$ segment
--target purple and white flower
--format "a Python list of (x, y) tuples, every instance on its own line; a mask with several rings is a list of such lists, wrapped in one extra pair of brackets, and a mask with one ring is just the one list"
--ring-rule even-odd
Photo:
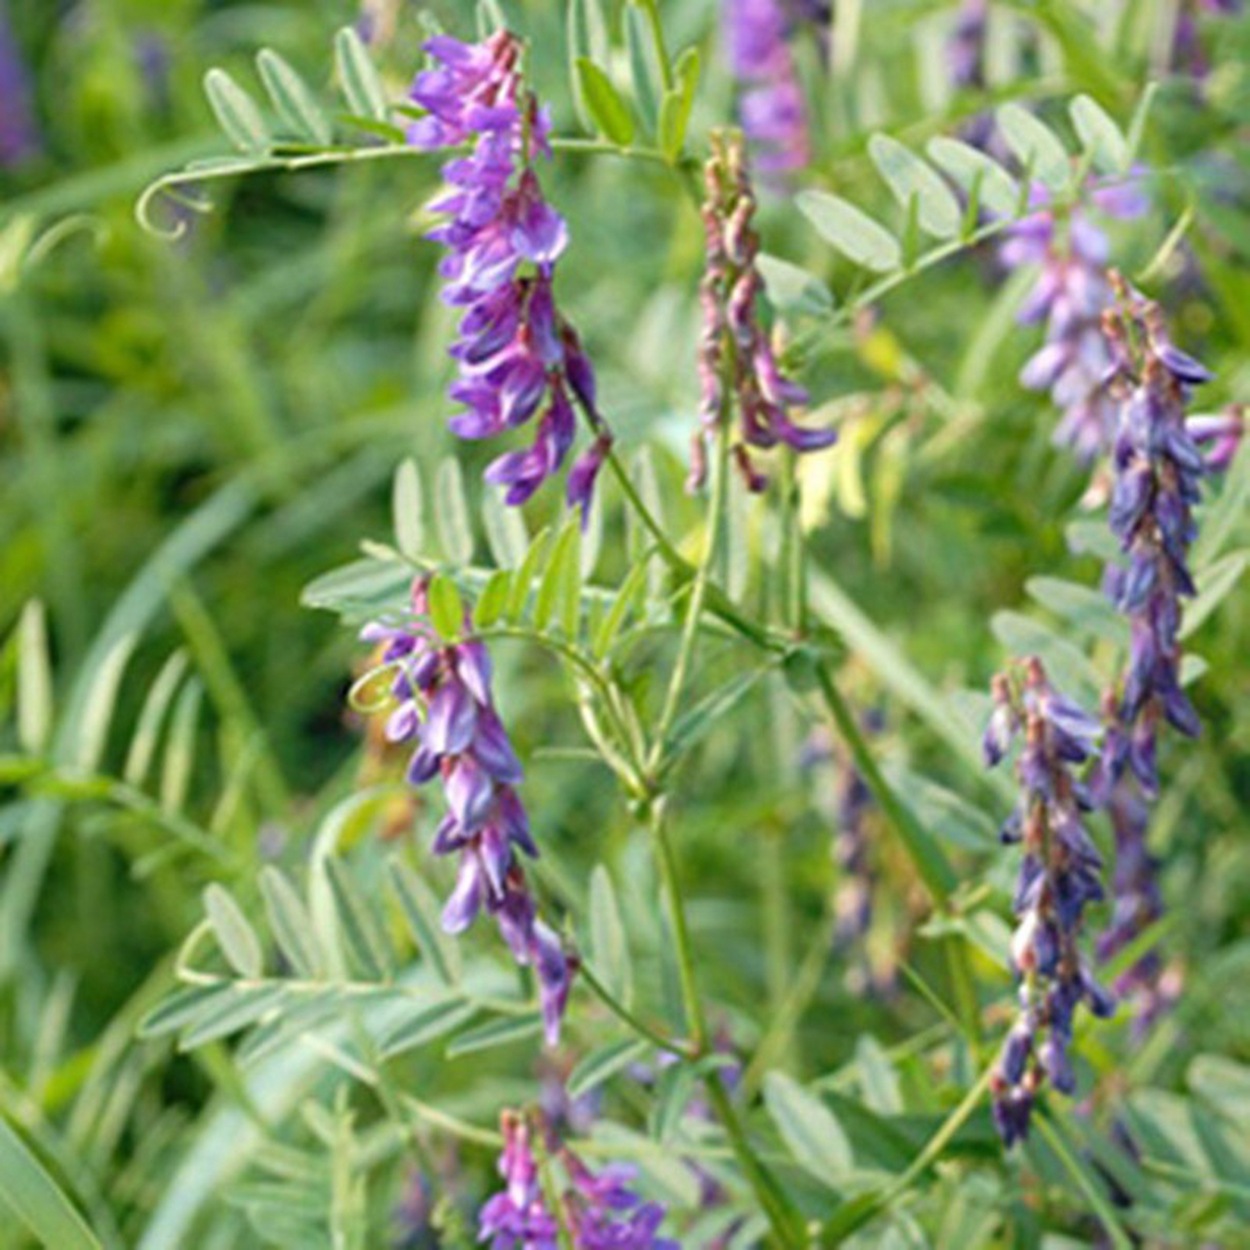
[(534, 165), (539, 155), (549, 155), (550, 116), (525, 89), (520, 69), (521, 43), (502, 29), (481, 44), (467, 44), (442, 35), (424, 45), (438, 65), (417, 75), (411, 91), (412, 102), (427, 112), (409, 127), (409, 143), (424, 149), (473, 147), (454, 156), (443, 166), (444, 190), (429, 207), (447, 220), (427, 233), (449, 253), (439, 265), (445, 303), (462, 310), (458, 338), (451, 351), (459, 372), (448, 393), (464, 409), (449, 421), (453, 432), (466, 439), (487, 439), (527, 425), (536, 430), (529, 447), (500, 455), (486, 470), (486, 480), (503, 487), (506, 503), (521, 504), (562, 468), (576, 438), (576, 409), (580, 407), (596, 438), (568, 475), (569, 504), (586, 508), (612, 439), (596, 406), (594, 372), (573, 328), (557, 309), (553, 288), (556, 264), (569, 242), (566, 222), (545, 199)]
[(506, 1110), (500, 1118), (505, 1143), (498, 1167), (506, 1186), (483, 1206), (479, 1219), (479, 1239), (494, 1250), (558, 1250), (562, 1228), (580, 1250), (678, 1250), (677, 1243), (657, 1235), (666, 1213), (660, 1204), (642, 1201), (629, 1187), (634, 1175), (632, 1168), (612, 1164), (593, 1173), (572, 1151), (551, 1139), (547, 1154), (559, 1160), (568, 1184), (559, 1198), (559, 1215), (551, 1210), (532, 1143), (534, 1128), (525, 1116)]
[(753, 148), (756, 162), (766, 180), (778, 182), (809, 164), (811, 153), (807, 108), (789, 41), (793, 24), (781, 0), (725, 0), (722, 11), (724, 40), (730, 69), (743, 85), (739, 109), (742, 127)]
[(449, 808), (434, 836), (434, 853), (458, 856), (458, 878), (441, 916), (444, 929), (452, 935), (466, 931), (483, 910), (493, 916), (517, 963), (535, 969), (548, 1044), (556, 1045), (575, 967), (558, 935), (539, 918), (518, 854), (537, 857), (526, 810), (516, 790), (524, 772), (492, 700), (492, 666), (485, 646), (472, 638), (448, 645), (427, 624), (426, 582), (418, 580), (412, 591), (412, 625), (370, 624), (362, 631), (361, 639), (382, 646), (381, 663), (393, 669), (393, 706), (385, 728), (389, 741), (415, 745), (406, 776), (414, 786), (440, 779)]

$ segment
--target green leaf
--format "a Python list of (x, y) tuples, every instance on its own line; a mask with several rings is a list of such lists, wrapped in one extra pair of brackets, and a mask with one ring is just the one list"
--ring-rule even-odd
[(996, 119), (1005, 141), (1030, 176), (1039, 179), (1052, 191), (1061, 192), (1068, 188), (1073, 172), (1072, 163), (1064, 144), (1052, 130), (1019, 104), (1008, 102), (997, 110)]
[(506, 612), (507, 619), (514, 622), (523, 618), (533, 582), (544, 559), (551, 535), (550, 529), (545, 528), (536, 535), (517, 572), (513, 585)]
[(1013, 218), (1019, 215), (1022, 197), (1020, 185), (1003, 167), (980, 151), (961, 141), (940, 136), (931, 139), (926, 148), (927, 154), (939, 166), (966, 192), (971, 193), (975, 187), (980, 202), (998, 216)]
[(770, 669), (772, 665), (763, 665), (731, 679), (702, 699), (676, 720), (669, 735), (668, 750), (671, 760), (675, 761), (677, 757), (692, 747), (716, 724), (722, 724), (722, 720)]
[(856, 1042), (855, 1059), (864, 1105), (879, 1115), (900, 1115), (904, 1110), (899, 1074), (876, 1038), (869, 1034), (863, 1034)]
[(284, 1006), (289, 998), (287, 987), (281, 984), (268, 983), (257, 985), (233, 985), (222, 998), (200, 1012), (179, 1037), (178, 1050), (183, 1053), (189, 1053), (209, 1043), (227, 1037), (254, 1026), (267, 1016)]
[(321, 146), (328, 146), (334, 137), (331, 125), (300, 74), (282, 57), (272, 49), (264, 48), (257, 54), (256, 61), (259, 74), (280, 119), (296, 136)]
[(566, 33), (569, 76), (576, 110), (583, 128), (590, 130), (594, 125), (583, 89), (579, 60), (586, 59), (599, 64), (607, 63), (610, 53), (606, 21), (599, 0), (569, 0), (566, 22)]
[(612, 142), (621, 147), (627, 147), (634, 138), (634, 123), (628, 107), (605, 72), (588, 57), (577, 57), (576, 66), (582, 98), (596, 128)]
[(463, 603), (455, 581), (445, 574), (439, 573), (430, 580), (427, 592), (430, 621), (443, 639), (450, 642), (456, 639), (463, 633), (465, 616)]
[(54, 1250), (101, 1250), (101, 1244), (70, 1198), (9, 1121), (0, 1115), (0, 1207), (12, 1213), (41, 1244)]
[(322, 972), (322, 955), (318, 947), (311, 917), (299, 893), (286, 875), (274, 865), (268, 865), (261, 870), (259, 883), (271, 932), (281, 952), (298, 976), (307, 979), (316, 979)]
[(198, 985), (179, 989), (165, 999), (145, 1015), (136, 1026), (136, 1035), (141, 1038), (155, 1037), (179, 1031), (191, 1022), (205, 1014), (215, 1000), (223, 999), (232, 993), (235, 987), (232, 983), (217, 983), (210, 985)]
[(425, 551), (425, 534), (423, 496), (420, 474), (417, 464), (413, 459), (407, 457), (400, 465), (395, 474), (392, 493), (392, 505), (393, 527), (398, 550), (411, 561), (419, 561)]
[(1095, 100), (1082, 93), (1069, 103), (1069, 113), (1085, 152), (1091, 157), (1094, 167), (1102, 172), (1111, 174), (1127, 172), (1130, 163), (1128, 142), (1117, 124)]
[(919, 225), (929, 234), (940, 239), (956, 238), (960, 232), (962, 215), (959, 203), (942, 178), (921, 158), (900, 142), (884, 134), (875, 134), (868, 141), (868, 154), (900, 206), (907, 210), (912, 202), (916, 202)]
[(48, 743), (53, 717), (53, 681), (49, 655), (45, 609), (39, 600), (30, 600), (23, 608), (17, 627), (17, 702), (18, 740), (23, 750), (32, 755), (40, 754)]
[(471, 563), (473, 552), (473, 533), (465, 492), (463, 475), (459, 462), (453, 457), (449, 457), (440, 464), (437, 474), (435, 492), (436, 520), (440, 542), (447, 557), (452, 563), (463, 566)]
[(1199, 594), (1185, 610), (1180, 635), (1183, 640), (1196, 631), (1227, 597), (1238, 584), (1250, 560), (1250, 551), (1241, 550), (1229, 553), (1198, 572), (1196, 579)]
[(214, 883), (206, 887), (202, 895), (205, 911), (220, 950), (231, 967), (243, 978), (254, 980), (262, 976), (263, 964), (261, 947), (255, 931), (230, 892), (220, 884)]
[(389, 862), (388, 867), (391, 883), (414, 941), (424, 958), (428, 960), (439, 978), (450, 987), (459, 983), (461, 973), (459, 947), (442, 931), (438, 903), (426, 883), (403, 861), (396, 858)]
[(1159, 87), (1158, 82), (1149, 82), (1146, 87), (1134, 111), (1126, 138), (1127, 151), (1126, 156), (1127, 163), (1130, 167), (1136, 159), (1140, 151), (1149, 114)]
[(399, 1054), (429, 1043), (461, 1027), (477, 1013), (477, 1006), (457, 997), (448, 997), (420, 1007), (388, 1030), (378, 1042), (381, 1059), (389, 1059)]
[(682, 53), (674, 68), (675, 86), (665, 93), (661, 104), (658, 128), (658, 144), (670, 162), (677, 162), (684, 148), (695, 96), (701, 71), (701, 61), (697, 48), (690, 47)]
[(473, 613), (473, 622), (475, 629), (486, 629), (498, 621), (505, 611), (512, 589), (513, 575), (505, 570), (494, 570), (478, 597)]
[(104, 752), (108, 731), (116, 703), (121, 680), (137, 641), (137, 633), (130, 633), (117, 640), (90, 674), (90, 682), (77, 723), (69, 726), (70, 731), (77, 733), (77, 742), (71, 757), (76, 766), (86, 772), (98, 771)]
[(632, 1002), (633, 986), (632, 964), (627, 935), (610, 874), (604, 865), (598, 864), (591, 873), (588, 904), (590, 925), (589, 953), (594, 972), (614, 998), (628, 1006)]
[(1244, 1128), (1250, 1121), (1250, 1067), (1220, 1055), (1202, 1054), (1193, 1059), (1186, 1072), (1186, 1084), (1215, 1111), (1229, 1118)]
[(129, 748), (123, 772), (123, 780), (129, 785), (138, 787), (145, 783), (155, 753), (163, 723), (180, 681), (187, 668), (187, 654), (179, 649), (169, 656), (147, 692)]
[(809, 314), (815, 316), (826, 316), (834, 310), (834, 300), (827, 286), (814, 275), (797, 265), (767, 253), (760, 253), (757, 258), (757, 267), (764, 280), (767, 297), (779, 311)]
[(543, 1031), (543, 1021), (541, 1013), (535, 1011), (516, 1016), (505, 1017), (460, 1035), (449, 1044), (445, 1053), (448, 1059), (499, 1047), (537, 1036)]
[(839, 1121), (821, 1100), (782, 1072), (770, 1070), (764, 1078), (764, 1097), (767, 1110), (791, 1155), (815, 1179), (834, 1189), (844, 1184), (854, 1165), (850, 1143)]
[(330, 857), (325, 860), (326, 875), (336, 904), (336, 914), (348, 948), (359, 967), (372, 981), (383, 981), (391, 976), (391, 953), (385, 936), (357, 884), (341, 859)]
[(348, 26), (339, 30), (335, 37), (335, 60), (338, 79), (351, 113), (376, 122), (386, 123), (389, 118), (389, 109), (381, 78), (368, 50), (354, 27)]
[(196, 753), (196, 736), (204, 688), (198, 679), (192, 678), (182, 689), (175, 704), (171, 726), (162, 764), (160, 786), (160, 808), (167, 813), (179, 813), (184, 807), (194, 768)]
[(211, 108), (221, 128), (237, 149), (252, 155), (263, 155), (270, 149), (271, 137), (265, 122), (254, 100), (225, 70), (216, 67), (209, 70), (204, 77), (203, 86)]
[(1126, 639), (1125, 622), (1101, 590), (1062, 579), (1046, 577), (1033, 577), (1026, 582), (1026, 591), (1039, 605), (1068, 621), (1073, 627), (1089, 635), (1122, 645)]
[(529, 547), (530, 538), (520, 509), (504, 504), (496, 492), (488, 491), (482, 497), (482, 517), (489, 548), (497, 566), (501, 569), (516, 569), (522, 562)]
[(539, 584), (532, 615), (535, 628), (540, 631), (545, 630), (557, 606), (566, 603), (569, 579), (578, 579), (579, 563), (580, 525), (571, 517), (566, 523), (553, 548), (550, 560)]
[(635, 562), (594, 636), (593, 653), (596, 659), (602, 659), (607, 655), (631, 610), (641, 610), (645, 597), (650, 559), (644, 558)]
[(639, 6), (628, 5), (624, 14), (624, 31), (627, 55), (635, 101), (648, 131), (654, 133), (658, 123), (659, 105), (663, 90), (663, 82), (655, 52), (653, 37), (646, 14)]
[(650, 1043), (639, 1038), (627, 1038), (598, 1047), (585, 1055), (577, 1064), (567, 1078), (566, 1091), (569, 1098), (575, 1100), (594, 1090), (618, 1073), (635, 1063), (641, 1061), (651, 1048)]
[(824, 192), (808, 190), (798, 194), (796, 202), (800, 210), (823, 237), (854, 263), (875, 272), (886, 273), (897, 270), (902, 264), (902, 253), (898, 242), (890, 233), (852, 204), (841, 198)]

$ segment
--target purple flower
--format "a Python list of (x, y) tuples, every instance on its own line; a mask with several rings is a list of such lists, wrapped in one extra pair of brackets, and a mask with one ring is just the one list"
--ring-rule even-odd
[(0, 166), (18, 167), (42, 152), (42, 142), (33, 111), (30, 80), (9, 20), (6, 0), (0, 0)]
[(505, 1144), (498, 1166), (506, 1188), (487, 1202), (481, 1211), (479, 1239), (495, 1250), (556, 1250), (562, 1224), (579, 1250), (678, 1250), (677, 1243), (656, 1235), (666, 1213), (659, 1204), (643, 1202), (629, 1187), (634, 1175), (632, 1169), (611, 1164), (595, 1174), (573, 1152), (552, 1140), (548, 1145), (550, 1155), (558, 1156), (568, 1183), (561, 1197), (561, 1219), (552, 1212), (540, 1181), (539, 1166), (533, 1151), (531, 1126), (524, 1116), (506, 1110), (500, 1118)]
[(1226, 17), (1241, 13), (1242, 0), (1183, 0), (1176, 18), (1172, 46), (1172, 65), (1178, 71), (1200, 82), (1205, 79), (1210, 70), (1209, 54), (1201, 36), (1201, 16)]
[(560, 214), (546, 202), (533, 164), (538, 154), (548, 152), (549, 118), (524, 89), (519, 70), (520, 44), (512, 34), (501, 30), (481, 44), (467, 44), (442, 35), (424, 45), (438, 65), (417, 75), (410, 95), (427, 114), (409, 127), (409, 143), (427, 149), (472, 147), (443, 166), (444, 190), (429, 207), (446, 219), (426, 235), (448, 249), (439, 267), (445, 303), (462, 310), (457, 341), (449, 350), (459, 369), (448, 395), (464, 409), (449, 420), (451, 430), (466, 439), (487, 439), (529, 424), (536, 430), (530, 447), (501, 454), (486, 470), (486, 480), (503, 487), (507, 503), (519, 506), (562, 467), (576, 436), (576, 404), (596, 434), (596, 443), (579, 464), (568, 495), (585, 510), (589, 503), (597, 469), (612, 442), (595, 404), (593, 371), (573, 329), (556, 309), (553, 288), (555, 266), (568, 243), (567, 226)]
[(739, 108), (743, 128), (755, 151), (757, 163), (766, 178), (778, 180), (808, 164), (810, 156), (807, 109), (788, 39), (791, 24), (781, 0), (724, 0), (722, 16), (725, 47), (730, 68), (744, 86)]
[(407, 778), (416, 786), (440, 778), (449, 808), (434, 837), (435, 854), (459, 856), (457, 880), (443, 910), (442, 923), (447, 933), (458, 934), (469, 928), (483, 909), (492, 915), (518, 963), (535, 969), (548, 1044), (556, 1044), (575, 966), (557, 934), (539, 919), (518, 855), (538, 856), (523, 803), (515, 789), (524, 773), (492, 701), (490, 656), (478, 640), (446, 644), (423, 622), (427, 614), (426, 583), (418, 580), (412, 594), (413, 626), (372, 623), (362, 631), (362, 639), (382, 645), (382, 663), (391, 666), (393, 706), (385, 727), (389, 741), (414, 744)]
[(947, 70), (951, 84), (958, 89), (983, 89), (985, 85), (985, 46), (988, 9), (988, 0), (963, 0), (955, 20), (955, 24), (946, 45)]
[(705, 169), (706, 198), (702, 210), (706, 243), (706, 268), (699, 290), (704, 319), (697, 364), (701, 387), (700, 426), (693, 443), (689, 487), (696, 490), (704, 480), (708, 448), (722, 431), (729, 401), (736, 403), (739, 422), (733, 457), (750, 490), (763, 490), (768, 479), (755, 469), (750, 449), (766, 449), (784, 443), (800, 453), (828, 446), (837, 438), (834, 430), (801, 428), (789, 417), (791, 407), (807, 403), (806, 392), (783, 374), (760, 318), (758, 303), (764, 285), (756, 266), (760, 242), (752, 224), (756, 204), (740, 141), (721, 136), (714, 139), (714, 152)]
[(1011, 943), (1011, 959), (1020, 979), (1018, 1020), (1005, 1041), (991, 1081), (995, 1123), (1008, 1147), (1027, 1136), (1033, 1101), (1045, 1082), (1070, 1095), (1076, 1087), (1070, 1052), (1075, 1010), (1083, 1001), (1095, 1016), (1109, 1014), (1115, 1003), (1094, 980), (1080, 948), (1085, 906), (1102, 898), (1101, 858), (1082, 822), (1087, 796), (1072, 770), (1097, 756), (1101, 723), (1053, 690), (1038, 659), (1027, 660), (1022, 681), (1002, 674), (994, 682), (995, 717), (1002, 727), (990, 737), (995, 750), (986, 752), (992, 762), (1002, 758), (1014, 738), (1024, 739), (1015, 768), (1022, 792), (1007, 841), (1022, 843), (1023, 854), (1013, 908), (1018, 922)]
[[(1039, 210), (1013, 227), (999, 254), (1007, 268), (1040, 265), (1036, 281), (1018, 316), (1021, 323), (1046, 323), (1045, 343), (1023, 367), (1019, 380), (1027, 389), (1048, 391), (1063, 415), (1054, 435), (1056, 444), (1070, 446), (1082, 461), (1090, 462), (1107, 451), (1114, 436), (1117, 405), (1110, 391), (1108, 376), (1114, 364), (1100, 321), (1114, 298), (1106, 267), (1109, 248), (1106, 237), (1079, 208), (1070, 212), (1063, 223), (1048, 205), (1048, 193), (1037, 187), (1032, 194)], [(1133, 187), (1121, 186), (1092, 190), (1091, 198), (1096, 207), (1111, 217), (1132, 217), (1144, 211), (1144, 201)]]

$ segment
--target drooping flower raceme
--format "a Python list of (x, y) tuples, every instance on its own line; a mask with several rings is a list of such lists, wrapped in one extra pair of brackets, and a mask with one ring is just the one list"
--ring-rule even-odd
[(0, 166), (16, 167), (39, 153), (42, 145), (32, 106), (30, 81), (8, 17), (7, 0), (0, 0)]
[(836, 440), (835, 431), (801, 428), (790, 419), (789, 408), (807, 403), (807, 393), (783, 374), (760, 316), (759, 299), (764, 285), (756, 265), (760, 242), (752, 224), (756, 203), (741, 143), (736, 137), (714, 136), (714, 152), (705, 169), (706, 198), (702, 210), (706, 243), (706, 266), (700, 289), (703, 319), (698, 366), (701, 387), (700, 426), (693, 443), (690, 487), (697, 488), (704, 479), (708, 449), (719, 435), (730, 437), (726, 427), (730, 406), (736, 406), (739, 417), (738, 436), (732, 447), (736, 463), (750, 490), (763, 490), (767, 481), (752, 462), (751, 449), (767, 449), (783, 443), (800, 452), (826, 447)]
[(551, 1140), (548, 1153), (557, 1158), (568, 1183), (559, 1197), (559, 1218), (552, 1210), (543, 1186), (533, 1144), (534, 1127), (525, 1116), (506, 1110), (500, 1118), (505, 1144), (498, 1166), (506, 1187), (487, 1202), (481, 1210), (479, 1240), (488, 1243), (492, 1250), (558, 1250), (562, 1225), (578, 1250), (678, 1250), (677, 1243), (657, 1235), (666, 1212), (659, 1204), (644, 1202), (628, 1187), (634, 1173), (628, 1168), (610, 1165), (595, 1174), (572, 1151)]
[(445, 303), (463, 309), (457, 341), (451, 349), (459, 373), (448, 394), (464, 409), (450, 419), (451, 430), (466, 439), (484, 439), (538, 421), (531, 446), (501, 455), (486, 470), (487, 480), (504, 487), (506, 502), (520, 505), (561, 468), (575, 440), (578, 406), (594, 431), (594, 441), (568, 475), (569, 504), (587, 506), (611, 440), (597, 407), (594, 372), (574, 329), (556, 308), (553, 287), (555, 267), (569, 240), (565, 220), (545, 200), (534, 165), (539, 154), (549, 154), (550, 119), (524, 87), (520, 69), (521, 43), (508, 31), (499, 31), (481, 44), (467, 44), (441, 35), (424, 46), (439, 65), (416, 75), (410, 98), (428, 113), (409, 127), (409, 142), (424, 149), (473, 147), (443, 165), (445, 190), (429, 207), (448, 219), (427, 234), (449, 250), (440, 267)]
[(362, 639), (383, 646), (382, 662), (395, 670), (391, 688), (394, 704), (385, 729), (390, 741), (415, 744), (407, 772), (409, 781), (418, 786), (439, 778), (450, 808), (435, 833), (434, 853), (459, 856), (457, 882), (442, 915), (443, 928), (452, 935), (465, 931), (483, 909), (492, 915), (518, 963), (533, 967), (539, 988), (548, 1043), (557, 1043), (574, 967), (558, 936), (539, 916), (517, 853), (537, 857), (525, 808), (515, 788), (522, 778), (522, 768), (492, 701), (492, 666), (484, 644), (471, 638), (448, 645), (427, 623), (427, 582), (418, 580), (412, 592), (413, 624), (372, 623), (362, 631)]
[(1025, 663), (1022, 680), (1001, 673), (993, 683), (994, 708), (984, 739), (985, 756), (991, 767), (1001, 760), (1017, 737), (1023, 740), (1015, 769), (1022, 797), (1000, 834), (1006, 844), (1022, 843), (1023, 854), (1013, 907), (1018, 922), (1011, 943), (1012, 962), (1020, 980), (1018, 1017), (1005, 1042), (991, 1080), (995, 1123), (1008, 1146), (1027, 1136), (1034, 1100), (1044, 1082), (1069, 1095), (1076, 1085), (1070, 1054), (1075, 1012), (1083, 1001), (1096, 1016), (1108, 1016), (1114, 1009), (1114, 999), (1095, 981), (1080, 946), (1085, 906), (1102, 898), (1101, 858), (1084, 826), (1083, 812), (1090, 801), (1073, 770), (1095, 756), (1101, 729), (1099, 722), (1052, 689), (1040, 661), (1032, 658)]
[(740, 107), (741, 125), (751, 144), (758, 168), (766, 180), (779, 181), (808, 164), (811, 156), (807, 109), (789, 40), (792, 25), (782, 0), (723, 0), (723, 31), (730, 69), (743, 85)]
[[(1050, 207), (1045, 190), (1034, 190), (1035, 212), (1013, 227), (999, 254), (1007, 268), (1040, 265), (1038, 276), (1017, 318), (1024, 324), (1045, 323), (1045, 343), (1024, 366), (1019, 380), (1028, 389), (1048, 391), (1063, 415), (1053, 437), (1057, 444), (1069, 446), (1086, 463), (1108, 451), (1114, 438), (1117, 404), (1108, 389), (1108, 374), (1113, 362), (1102, 329), (1101, 316), (1114, 299), (1107, 273), (1109, 246), (1107, 237), (1082, 208), (1061, 216)], [(1132, 217), (1144, 210), (1144, 199), (1128, 185), (1092, 191), (1092, 204), (1110, 217)]]

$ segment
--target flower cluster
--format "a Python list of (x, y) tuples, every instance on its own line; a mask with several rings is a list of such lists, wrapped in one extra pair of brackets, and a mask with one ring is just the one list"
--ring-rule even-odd
[(731, 70), (745, 86), (739, 106), (742, 126), (754, 149), (759, 169), (766, 179), (777, 180), (805, 167), (811, 158), (807, 110), (788, 37), (792, 27), (782, 0), (725, 0), (723, 12), (724, 38)]
[(551, 1141), (548, 1152), (560, 1161), (568, 1183), (560, 1199), (560, 1218), (552, 1211), (542, 1185), (532, 1140), (533, 1128), (525, 1116), (506, 1110), (500, 1118), (505, 1143), (498, 1167), (506, 1187), (487, 1202), (481, 1210), (479, 1240), (490, 1244), (492, 1250), (559, 1250), (561, 1225), (571, 1234), (572, 1244), (583, 1250), (677, 1250), (677, 1243), (656, 1235), (666, 1213), (660, 1205), (643, 1201), (628, 1187), (634, 1173), (628, 1168), (611, 1165), (595, 1174), (572, 1151)]
[(362, 632), (362, 639), (382, 646), (382, 661), (395, 671), (391, 687), (394, 704), (385, 729), (391, 742), (416, 743), (406, 774), (414, 786), (439, 777), (449, 808), (434, 837), (435, 854), (460, 856), (456, 884), (442, 914), (443, 929), (454, 935), (468, 929), (483, 908), (493, 915), (517, 962), (534, 968), (539, 987), (548, 1043), (556, 1044), (575, 966), (556, 933), (540, 920), (516, 851), (537, 857), (525, 808), (515, 788), (522, 778), (522, 768), (494, 706), (491, 690), (492, 669), (488, 653), (479, 640), (444, 643), (424, 620), (428, 615), (427, 582), (419, 579), (412, 592), (413, 626), (370, 623)]
[(1197, 533), (1192, 510), (1201, 498), (1201, 481), (1208, 467), (1185, 415), (1191, 389), (1211, 379), (1207, 369), (1170, 343), (1159, 307), (1133, 294), (1115, 277), (1122, 296), (1120, 310), (1106, 317), (1107, 345), (1115, 360), (1113, 388), (1118, 400), (1118, 421), (1113, 450), (1114, 487), (1108, 520), (1127, 562), (1109, 565), (1104, 581), (1110, 598), (1131, 624), (1131, 648), (1116, 725), (1108, 737), (1106, 767), (1112, 780), (1128, 766), (1148, 797), (1157, 793), (1156, 747), (1159, 722), (1164, 718), (1185, 735), (1196, 736), (1200, 728), (1197, 716), (1181, 686), (1179, 634), (1183, 599), (1196, 593), (1188, 563), (1188, 550)]
[(1072, 770), (1095, 756), (1101, 727), (1098, 721), (1054, 691), (1039, 660), (1027, 660), (1021, 682), (1001, 673), (993, 683), (994, 708), (983, 742), (988, 765), (999, 763), (1017, 736), (1023, 739), (1016, 767), (1022, 798), (1000, 834), (1005, 843), (1021, 843), (1024, 851), (1013, 907), (1017, 920), (1011, 948), (1013, 965), (1020, 979), (1020, 1011), (1002, 1049), (991, 1083), (995, 1123), (1006, 1145), (1026, 1137), (1036, 1094), (1046, 1081), (1065, 1094), (1075, 1091), (1075, 1078), (1069, 1054), (1076, 1008), (1084, 1001), (1095, 1015), (1108, 1016), (1114, 1009), (1114, 1000), (1094, 979), (1078, 945), (1086, 906), (1104, 897), (1100, 876), (1102, 860), (1083, 823), (1083, 813), (1090, 801)]
[(454, 156), (442, 169), (446, 189), (429, 207), (448, 218), (426, 236), (448, 248), (440, 267), (445, 303), (464, 310), (452, 354), (459, 368), (449, 396), (465, 409), (450, 420), (452, 431), (468, 440), (489, 438), (538, 420), (531, 446), (501, 455), (486, 470), (486, 479), (505, 488), (506, 502), (519, 505), (560, 470), (576, 437), (576, 406), (583, 411), (596, 437), (568, 475), (568, 503), (586, 508), (612, 440), (597, 409), (594, 372), (573, 328), (556, 308), (553, 287), (555, 265), (568, 243), (566, 223), (545, 200), (533, 165), (538, 153), (549, 153), (550, 117), (524, 89), (520, 69), (521, 45), (514, 35), (501, 30), (480, 44), (468, 44), (440, 35), (424, 45), (439, 66), (417, 74), (410, 98), (427, 113), (409, 127), (409, 143), (424, 149), (460, 148), (472, 142), (471, 152)]
[(750, 448), (767, 449), (783, 443), (800, 452), (825, 447), (836, 439), (835, 431), (802, 428), (789, 419), (788, 408), (806, 403), (807, 393), (783, 374), (759, 315), (759, 298), (764, 285), (756, 265), (760, 242), (752, 224), (756, 203), (741, 143), (733, 137), (715, 136), (713, 153), (705, 169), (706, 198), (702, 210), (706, 242), (706, 266), (700, 289), (703, 319), (698, 366), (701, 388), (700, 414), (701, 428), (694, 438), (690, 484), (693, 490), (703, 483), (708, 448), (722, 428), (730, 403), (736, 401), (740, 420), (739, 438), (733, 449), (736, 463), (750, 490), (763, 490), (767, 481), (752, 462)]
[(0, 0), (0, 166), (18, 166), (39, 153), (41, 141), (33, 113), (29, 78), (8, 18), (6, 0)]
[[(1047, 390), (1063, 415), (1054, 435), (1057, 444), (1070, 446), (1083, 461), (1090, 462), (1108, 450), (1113, 439), (1118, 406), (1108, 387), (1108, 374), (1113, 362), (1102, 328), (1102, 315), (1115, 298), (1106, 270), (1109, 248), (1105, 234), (1079, 209), (1062, 216), (1049, 206), (1045, 190), (1034, 190), (1038, 210), (1013, 227), (999, 254), (1003, 264), (1012, 269), (1026, 265), (1040, 265), (1037, 279), (1017, 317), (1025, 324), (1046, 323), (1045, 343), (1025, 365), (1020, 376), (1021, 385), (1034, 390)], [(1144, 200), (1132, 187), (1124, 186), (1093, 191), (1093, 205), (1111, 217), (1132, 217), (1144, 210)]]

